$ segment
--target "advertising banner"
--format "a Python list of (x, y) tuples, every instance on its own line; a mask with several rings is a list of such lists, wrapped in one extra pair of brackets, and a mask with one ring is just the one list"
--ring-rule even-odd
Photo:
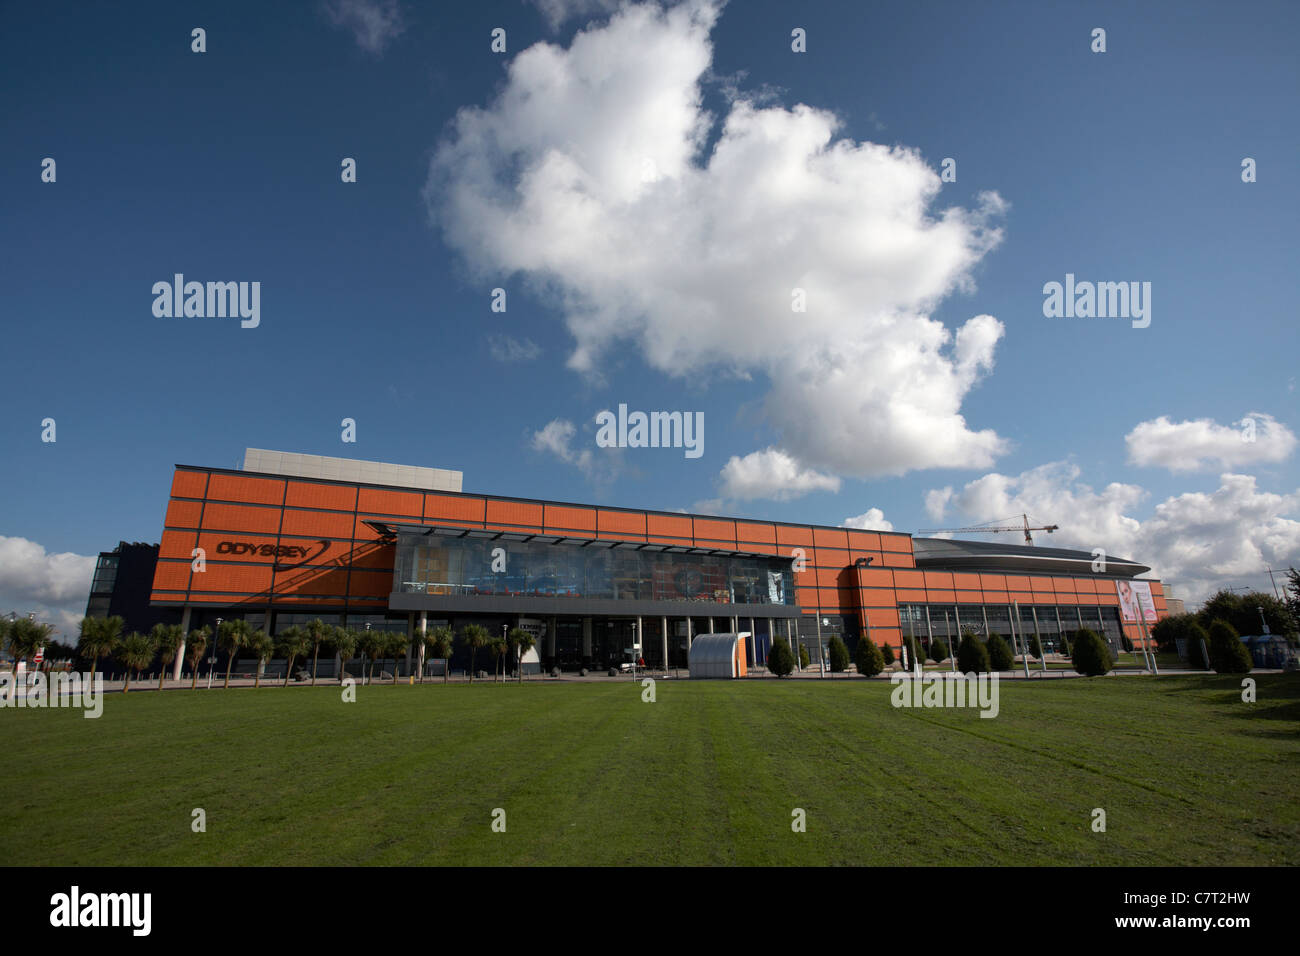
[(1156, 622), (1157, 616), (1149, 581), (1128, 581), (1122, 580), (1116, 582), (1122, 620), (1127, 624), (1135, 624), (1143, 621), (1150, 624)]

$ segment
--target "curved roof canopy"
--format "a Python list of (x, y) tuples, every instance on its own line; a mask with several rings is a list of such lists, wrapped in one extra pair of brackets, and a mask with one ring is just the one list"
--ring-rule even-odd
[(921, 568), (966, 571), (974, 570), (1068, 574), (1099, 574), (1106, 577), (1134, 577), (1151, 569), (1128, 559), (1105, 555), (1105, 572), (1094, 572), (1091, 567), (1095, 557), (1089, 552), (1068, 549), (1022, 546), (988, 542), (913, 537), (912, 541), (916, 567)]

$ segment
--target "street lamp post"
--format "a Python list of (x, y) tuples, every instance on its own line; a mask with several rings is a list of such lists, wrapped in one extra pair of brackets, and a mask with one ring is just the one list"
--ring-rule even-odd
[(206, 689), (211, 689), (214, 669), (217, 658), (216, 654), (217, 650), (217, 644), (223, 619), (220, 617), (216, 617), (216, 629), (213, 636), (212, 646), (208, 660), (210, 666), (209, 671), (209, 676)]

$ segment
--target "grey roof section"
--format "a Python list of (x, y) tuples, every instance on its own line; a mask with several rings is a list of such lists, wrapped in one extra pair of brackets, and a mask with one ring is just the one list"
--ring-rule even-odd
[(1095, 574), (1106, 577), (1134, 577), (1152, 569), (1131, 560), (1105, 554), (1105, 571), (1092, 571), (1094, 556), (1089, 552), (1059, 548), (1035, 547), (990, 542), (914, 537), (912, 543), (917, 568), (1011, 572), (1074, 574)]
[(251, 448), (246, 448), (243, 471), (307, 478), (354, 482), (435, 491), (462, 492), (463, 473), (459, 471), (370, 461)]

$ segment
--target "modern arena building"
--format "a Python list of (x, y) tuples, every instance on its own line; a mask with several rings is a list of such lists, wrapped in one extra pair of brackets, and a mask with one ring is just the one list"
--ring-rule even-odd
[[(1121, 596), (1148, 590), (1146, 621), (1166, 615), (1161, 583), (1134, 579), (1149, 567), (1113, 557), (1095, 571), (1093, 555), (1073, 550), (913, 537), (909, 534), (621, 508), (465, 493), (460, 472), (250, 449), (242, 470), (176, 465), (149, 600), (154, 609), (168, 608), (186, 630), (240, 617), (272, 633), (315, 618), (352, 627), (416, 632), (439, 625), (521, 626), (536, 635), (541, 668), (608, 667), (640, 656), (650, 668), (684, 666), (694, 634), (749, 631), (749, 662), (762, 664), (774, 635), (801, 641), (815, 661), (831, 634), (840, 634), (851, 649), (861, 634), (898, 648), (906, 636), (952, 643), (966, 627), (1020, 641), (1036, 634), (1050, 651), (1062, 636), (1090, 626), (1118, 650), (1125, 637), (1140, 647), (1146, 633), (1135, 617), (1121, 615)], [(468, 665), (458, 650), (452, 669)]]

